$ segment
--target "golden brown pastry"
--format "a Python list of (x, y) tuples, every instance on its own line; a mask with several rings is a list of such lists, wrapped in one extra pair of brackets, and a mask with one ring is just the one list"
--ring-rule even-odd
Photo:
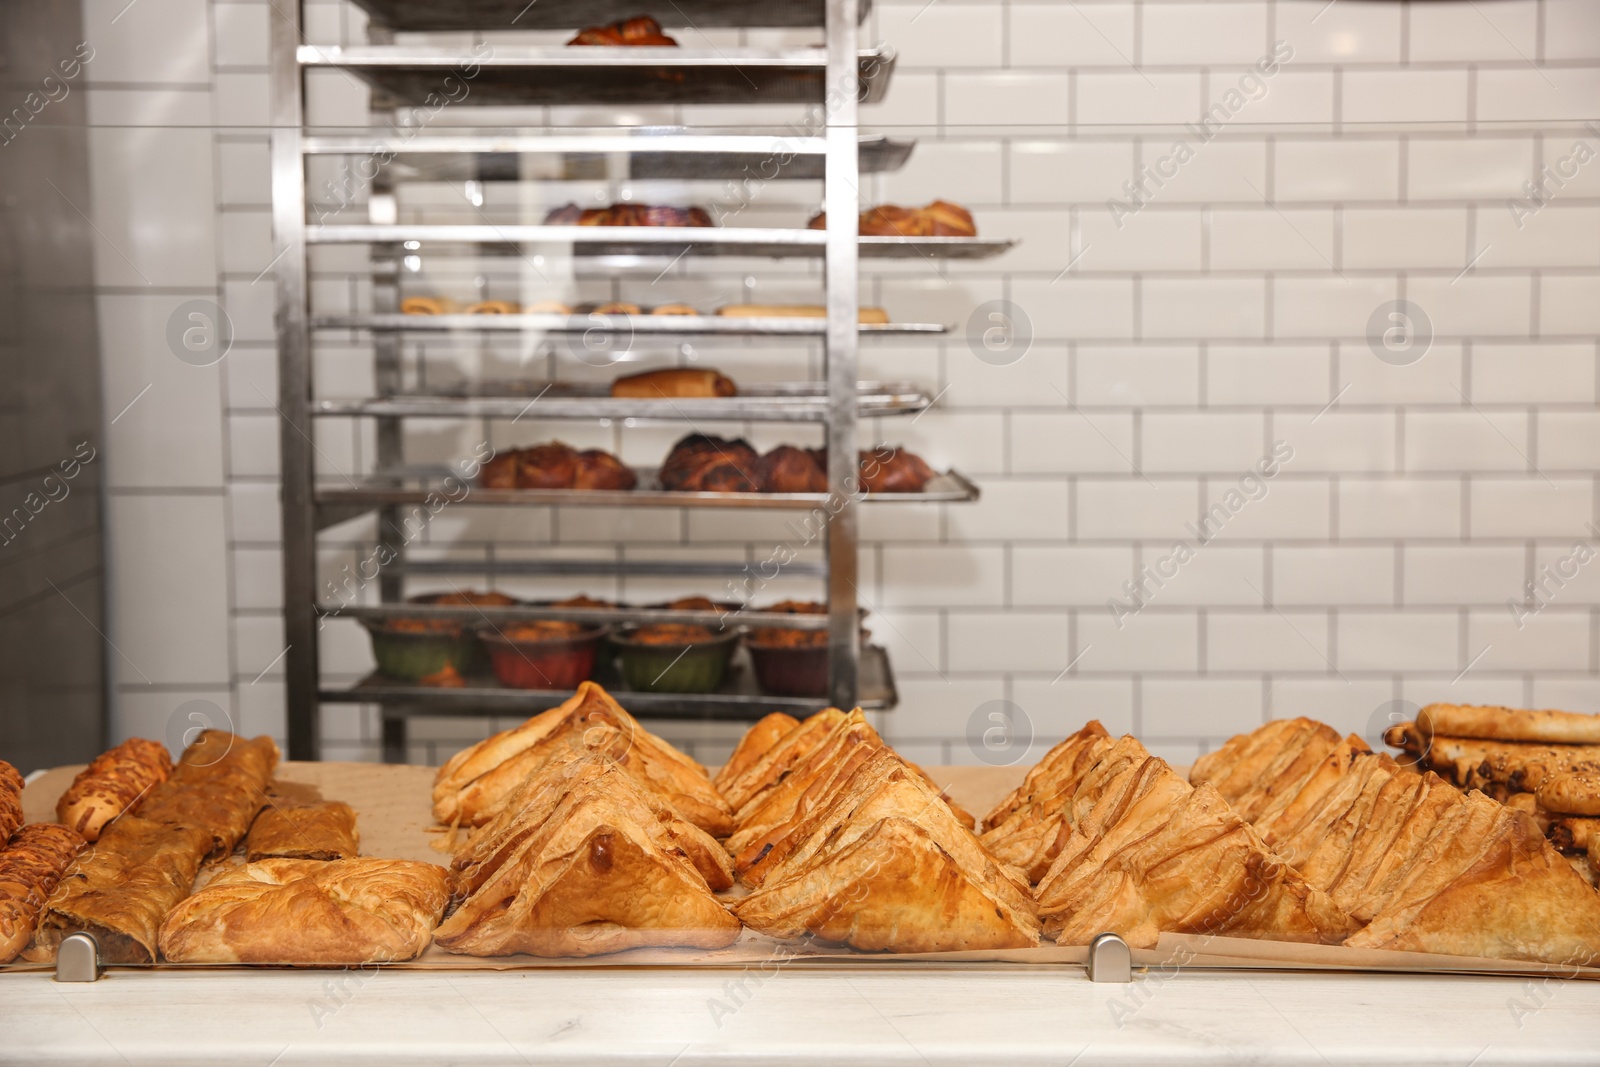
[(984, 817), (983, 843), (996, 857), (1023, 870), (1034, 883), (1043, 877), (1059, 852), (1063, 839), (1062, 829), (1066, 806), (1082, 779), (1114, 742), (1096, 719), (1050, 750), (1025, 776), (1023, 782)]
[(827, 708), (808, 717), (741, 770), (725, 777), (720, 775), (716, 786), (733, 811), (739, 811), (760, 793), (777, 786), (792, 769), (826, 741), (827, 737), (847, 716), (837, 708)]
[[(715, 314), (726, 317), (757, 318), (826, 318), (826, 307), (821, 305), (742, 304), (722, 306)], [(863, 324), (885, 325), (890, 321), (886, 310), (880, 307), (863, 306), (858, 309), (858, 323)]]
[(414, 315), (442, 315), (459, 313), (460, 306), (453, 300), (443, 297), (411, 296), (402, 299), (400, 309), (403, 314)]
[(670, 303), (656, 306), (651, 309), (650, 314), (664, 316), (696, 316), (700, 313), (690, 305), (682, 303)]
[(161, 925), (159, 944), (162, 955), (170, 962), (308, 965), (330, 965), (397, 962), (416, 958), (425, 948), (449, 898), (449, 873), (439, 865), (401, 860), (354, 858), (324, 862), (300, 859), (264, 859), (224, 872), (175, 908)]
[(798, 720), (784, 712), (773, 712), (759, 720), (743, 735), (726, 761), (713, 779), (713, 784), (720, 789), (724, 783), (735, 777), (771, 748), (788, 732), (800, 724)]
[(1600, 816), (1600, 773), (1563, 772), (1554, 775), (1539, 784), (1536, 795), (1538, 805), (1547, 812), (1584, 816)]
[(1495, 706), (1456, 705), (1437, 703), (1422, 708), (1417, 715), (1416, 724), (1425, 742), (1437, 736), (1504, 741), (1522, 741), (1552, 744), (1581, 744), (1600, 745), (1600, 716), (1562, 711), (1514, 709)]
[(471, 304), (464, 310), (468, 314), (513, 315), (520, 313), (520, 306), (516, 301), (493, 300), (486, 300)]
[(9, 845), (0, 850), (0, 966), (16, 957), (32, 938), (40, 912), (68, 866), (85, 845), (83, 838), (68, 827), (51, 823), (35, 823), (24, 826), (13, 836)]
[(624, 315), (633, 316), (642, 314), (642, 309), (640, 305), (629, 302), (614, 301), (597, 305), (590, 314), (597, 315)]
[(359, 853), (359, 838), (355, 811), (348, 805), (334, 800), (302, 805), (275, 804), (264, 809), (257, 817), (246, 838), (246, 857), (249, 862), (272, 858), (301, 859), (327, 861), (355, 858)]
[(269, 736), (248, 740), (223, 731), (206, 730), (186, 749), (169, 779), (150, 790), (136, 813), (126, 813), (104, 828), (98, 843), (75, 860), (51, 898), (39, 923), (37, 945), (42, 958), (50, 958), (62, 937), (75, 930), (89, 930), (100, 940), (102, 960), (116, 963), (146, 963), (155, 961), (160, 924), (172, 907), (189, 893), (201, 864), (208, 857), (224, 858), (235, 847), (266, 800), (266, 791), (279, 752)]
[(660, 25), (655, 19), (647, 16), (638, 16), (604, 26), (585, 28), (567, 43), (571, 46), (636, 46), (675, 47), (678, 43), (672, 38), (664, 34)]
[(80, 772), (58, 801), (56, 810), (58, 820), (76, 831), (88, 841), (96, 841), (105, 825), (125, 811), (133, 810), (146, 792), (170, 776), (173, 763), (164, 744), (140, 738), (131, 738), (96, 758), (84, 771)]
[(572, 309), (570, 305), (559, 301), (551, 300), (544, 300), (532, 303), (523, 309), (525, 314), (539, 314), (572, 315)]
[(1586, 853), (1592, 844), (1600, 835), (1600, 818), (1571, 816), (1553, 818), (1549, 824), (1548, 838), (1553, 846), (1564, 853)]
[[(1429, 743), (1424, 740), (1420, 755), (1428, 767), (1447, 776), (1462, 789), (1481, 789), (1501, 800), (1513, 792), (1536, 791), (1547, 781), (1563, 773), (1573, 772), (1591, 775), (1600, 773), (1600, 744), (1593, 745), (1492, 741), (1435, 735)], [(1397, 746), (1410, 740), (1403, 727), (1391, 727), (1385, 734), (1385, 742)]]
[(466, 897), (435, 933), (435, 942), (449, 951), (481, 956), (527, 953), (542, 957), (587, 956), (644, 946), (725, 947), (739, 936), (740, 924), (713, 894), (701, 873), (680, 848), (664, 847), (664, 831), (645, 787), (630, 775), (589, 762), (593, 773), (576, 776), (570, 788), (551, 794), (556, 803), (530, 813), (517, 832), (498, 836), (487, 856), (466, 866), (460, 882)]
[(827, 473), (816, 451), (781, 445), (770, 450), (759, 458), (756, 474), (765, 492), (780, 493), (825, 493), (828, 489)]
[(567, 204), (552, 210), (544, 220), (545, 225), (681, 227), (709, 227), (713, 223), (708, 213), (701, 207), (682, 208), (623, 202), (604, 208), (581, 209), (575, 204)]
[(24, 778), (14, 766), (4, 760), (0, 760), (0, 848), (4, 845), (10, 838), (24, 823), (24, 817), (21, 801), (21, 795), (24, 788)]
[(731, 379), (712, 369), (684, 368), (665, 368), (625, 376), (617, 379), (611, 384), (610, 393), (611, 397), (649, 399), (672, 398), (707, 398), (737, 396), (737, 387)]
[(1094, 788), (1095, 776), (1087, 775), (1070, 804), (1077, 810), (1059, 853), (1039, 884), (1037, 896), (1045, 932), (1063, 944), (1087, 944), (1101, 932), (1114, 931), (1134, 947), (1153, 947), (1162, 932), (1215, 935), (1314, 943), (1338, 943), (1356, 928), (1347, 914), (1276, 855), (1209, 783), (1193, 788), (1160, 759), (1150, 757), (1128, 765)]
[[(921, 208), (908, 208), (892, 205), (882, 205), (861, 212), (858, 233), (862, 236), (901, 236), (910, 237), (943, 236), (976, 237), (976, 228), (971, 213), (959, 206), (939, 199)], [(826, 212), (813, 216), (808, 225), (813, 229), (826, 229)]]
[(758, 453), (743, 439), (730, 440), (694, 432), (678, 441), (663, 462), (659, 472), (659, 480), (663, 490), (692, 492), (760, 492), (762, 488), (758, 473)]
[(954, 816), (924, 779), (890, 751), (880, 748), (863, 760), (847, 778), (834, 782), (830, 796), (807, 814), (799, 816), (742, 878), (760, 886), (733, 905), (741, 921), (777, 939), (808, 935), (870, 951), (936, 951), (1028, 947), (1038, 943), (1038, 922), (1025, 878), (1018, 871), (998, 863)]
[[(454, 755), (437, 773), (433, 793), (434, 816), (441, 824), (479, 826), (491, 820), (526, 777), (572, 744), (605, 743), (609, 755), (659, 792), (690, 821), (716, 836), (723, 836), (732, 830), (731, 813), (701, 765), (645, 729), (596, 683), (583, 682), (573, 696), (560, 705)], [(623, 737), (621, 746), (611, 746), (612, 733), (596, 727), (608, 727)]]
[(577, 450), (561, 442), (551, 442), (522, 449), (502, 452), (483, 465), (478, 474), (478, 485), (490, 489), (529, 489), (630, 490), (637, 484), (637, 475), (612, 454), (599, 449)]

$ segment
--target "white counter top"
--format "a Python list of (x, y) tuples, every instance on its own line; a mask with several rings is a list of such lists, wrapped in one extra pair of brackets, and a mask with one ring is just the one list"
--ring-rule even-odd
[(131, 973), (117, 970), (93, 985), (59, 985), (42, 973), (0, 975), (0, 1063), (96, 1065), (299, 1064), (645, 1065), (679, 1067), (707, 1064), (994, 1064), (1113, 1065), (1270, 1063), (1275, 1065), (1440, 1064), (1459, 1066), (1600, 1064), (1600, 982), (1468, 977), (1183, 972), (1165, 980), (1142, 975), (1131, 985), (1092, 985), (1079, 968), (870, 970), (854, 967), (789, 967), (765, 979), (731, 970), (572, 969), (492, 973), (396, 972)]

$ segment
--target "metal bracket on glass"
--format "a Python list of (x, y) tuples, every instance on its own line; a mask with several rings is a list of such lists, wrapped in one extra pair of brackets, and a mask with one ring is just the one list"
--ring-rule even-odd
[(57, 952), (55, 981), (66, 983), (88, 983), (97, 981), (102, 973), (98, 940), (91, 934), (81, 931), (70, 934), (61, 941)]
[(1090, 944), (1087, 963), (1088, 977), (1091, 982), (1104, 983), (1128, 983), (1132, 981), (1131, 951), (1127, 943), (1116, 933), (1107, 932), (1097, 936)]

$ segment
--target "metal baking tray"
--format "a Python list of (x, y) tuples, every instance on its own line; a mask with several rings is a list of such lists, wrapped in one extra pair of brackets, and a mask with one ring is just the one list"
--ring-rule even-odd
[[(311, 406), (313, 415), (418, 418), (482, 417), (514, 420), (528, 414), (540, 419), (592, 419), (723, 420), (790, 422), (825, 422), (828, 415), (828, 398), (821, 384), (812, 383), (775, 383), (747, 387), (735, 397), (648, 399), (610, 397), (607, 386), (543, 382), (507, 383), (487, 393), (480, 384), (456, 394), (404, 395), (348, 401), (318, 401)], [(916, 414), (930, 407), (933, 398), (912, 384), (864, 382), (858, 389), (858, 412), (865, 417)]]
[[(403, 104), (508, 105), (817, 103), (825, 99), (827, 52), (821, 48), (769, 50), (636, 47), (539, 47), (498, 45), (485, 57), (466, 56), (461, 49), (403, 45), (319, 46), (301, 45), (296, 54), (302, 67), (339, 69), (355, 75)], [(877, 103), (884, 97), (896, 60), (892, 50), (883, 47), (858, 53), (862, 103)]]
[[(820, 336), (826, 333), (825, 318), (757, 318), (708, 315), (642, 315), (555, 315), (547, 314), (479, 315), (460, 314), (434, 315), (382, 314), (318, 316), (311, 320), (312, 329), (358, 329), (432, 333), (481, 333), (538, 331), (561, 334), (584, 335), (596, 332), (623, 335), (658, 334), (680, 335), (795, 336)], [(933, 323), (859, 324), (861, 335), (945, 334), (949, 325)]]
[[(496, 135), (439, 133), (405, 139), (375, 137), (371, 134), (308, 136), (301, 147), (304, 154), (367, 156), (387, 159), (385, 173), (395, 181), (521, 181), (525, 178), (523, 161), (526, 157), (559, 156), (560, 171), (532, 176), (540, 180), (714, 180), (749, 177), (765, 180), (821, 180), (824, 176), (825, 147), (822, 138), (690, 133), (679, 129), (654, 127), (623, 135)], [(887, 173), (903, 168), (916, 143), (869, 134), (859, 139), (858, 170), (862, 173)], [(609, 161), (621, 156), (620, 171), (612, 172)]]
[[(758, 690), (746, 651), (739, 648), (730, 667), (728, 678), (717, 692), (702, 694), (671, 694), (628, 691), (617, 672), (609, 667), (595, 677), (637, 718), (694, 718), (752, 722), (776, 710), (805, 715), (829, 706), (828, 699), (767, 695)], [(557, 706), (573, 695), (571, 691), (524, 690), (501, 687), (493, 677), (469, 677), (464, 688), (438, 688), (409, 684), (373, 674), (351, 687), (321, 687), (318, 695), (321, 702), (402, 705), (426, 715), (478, 715), (497, 712), (525, 714)], [(898, 704), (898, 694), (888, 655), (879, 645), (862, 645), (858, 678), (857, 702), (863, 710), (890, 710)]]
[[(826, 6), (824, 0), (764, 0), (759, 4), (743, 0), (538, 0), (448, 0), (354, 0), (375, 21), (396, 31), (492, 30), (513, 29), (535, 30), (572, 29), (607, 24), (641, 15), (651, 16), (665, 27), (732, 28), (770, 28), (824, 26)], [(861, 0), (859, 7), (862, 20), (871, 9), (871, 0)]]
[[(744, 227), (625, 227), (468, 224), (344, 224), (306, 226), (306, 241), (316, 244), (427, 242), (434, 246), (428, 251), (442, 254), (471, 253), (480, 250), (506, 254), (527, 243), (571, 244), (574, 255), (588, 257), (626, 257), (676, 258), (692, 251), (697, 256), (735, 256), (768, 258), (823, 257), (827, 232), (820, 229), (783, 229)], [(959, 237), (865, 237), (857, 238), (861, 258), (987, 259), (1001, 254), (1016, 245), (1014, 240)]]
[[(662, 560), (623, 558), (581, 560), (561, 559), (517, 559), (497, 555), (492, 558), (397, 559), (386, 568), (387, 572), (409, 575), (468, 575), (488, 578), (505, 577), (554, 576), (666, 577), (747, 578), (754, 576), (754, 564), (741, 560)], [(784, 573), (791, 577), (821, 578), (827, 575), (826, 563), (809, 560), (794, 560), (784, 566)]]
[[(474, 486), (452, 506), (616, 506), (653, 507), (734, 508), (777, 510), (809, 510), (822, 507), (830, 500), (826, 493), (739, 493), (677, 492), (660, 489), (655, 469), (635, 469), (639, 486), (632, 490), (557, 490), (485, 489)], [(354, 516), (354, 509), (366, 509), (386, 505), (416, 505), (461, 495), (457, 488), (447, 495), (441, 481), (451, 473), (442, 467), (424, 471), (387, 475), (381, 474), (362, 479), (324, 478), (318, 484), (313, 497), (319, 508), (331, 508), (340, 522)], [(868, 504), (966, 502), (978, 500), (979, 488), (956, 471), (937, 474), (922, 493), (872, 493), (863, 498)]]

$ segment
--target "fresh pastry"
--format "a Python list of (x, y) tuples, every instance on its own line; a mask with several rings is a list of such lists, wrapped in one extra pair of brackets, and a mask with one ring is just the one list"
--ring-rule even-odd
[(24, 778), (14, 766), (4, 760), (0, 760), (0, 848), (25, 822), (21, 801), (21, 797), (24, 787)]
[(616, 457), (601, 449), (577, 450), (561, 442), (551, 442), (524, 449), (501, 452), (479, 469), (478, 481), (479, 487), (491, 489), (545, 489), (628, 490), (635, 486), (638, 477)]
[(590, 314), (597, 315), (617, 315), (636, 316), (642, 314), (642, 309), (640, 305), (629, 302), (614, 301), (597, 305)]
[(659, 477), (662, 488), (667, 490), (693, 492), (760, 492), (762, 487), (757, 472), (758, 453), (743, 439), (731, 440), (695, 433), (682, 438), (668, 454), (661, 467)]
[(773, 712), (760, 719), (743, 735), (731, 754), (713, 779), (713, 784), (720, 790), (725, 782), (731, 780), (752, 764), (771, 748), (787, 733), (799, 725), (799, 720), (783, 712)]
[(621, 226), (644, 227), (711, 227), (713, 223), (708, 213), (701, 207), (652, 206), (624, 201), (604, 208), (581, 209), (575, 204), (568, 204), (554, 209), (547, 214), (543, 224), (553, 226)]
[(524, 812), (514, 831), (485, 842), (483, 858), (466, 857), (459, 883), (464, 898), (435, 933), (435, 943), (450, 951), (486, 957), (524, 953), (545, 957), (582, 957), (646, 946), (687, 946), (713, 950), (731, 944), (740, 934), (740, 923), (713, 894), (706, 880), (662, 820), (663, 811), (640, 781), (603, 760), (588, 760), (570, 780), (556, 772), (556, 788), (540, 788), (540, 801)]
[(42, 959), (51, 958), (62, 937), (76, 930), (90, 930), (100, 942), (102, 960), (115, 963), (148, 963), (156, 960), (159, 926), (169, 911), (190, 892), (201, 863), (209, 857), (222, 858), (233, 850), (266, 800), (266, 790), (279, 752), (269, 736), (248, 740), (223, 731), (206, 730), (185, 750), (171, 776), (148, 793), (135, 813), (126, 813), (104, 828), (96, 845), (74, 860), (40, 918), (36, 946)]
[(1025, 776), (1023, 782), (984, 817), (981, 841), (999, 858), (1022, 869), (1034, 883), (1043, 878), (1058, 854), (1065, 835), (1066, 805), (1075, 794), (1084, 775), (1097, 764), (1115, 743), (1098, 721), (1093, 721), (1051, 749)]
[(1530, 710), (1499, 707), (1432, 704), (1421, 709), (1417, 714), (1416, 725), (1425, 743), (1437, 736), (1503, 741), (1520, 741), (1550, 744), (1579, 744), (1600, 745), (1600, 715), (1548, 710)]
[(735, 773), (720, 775), (715, 785), (733, 811), (739, 811), (759, 794), (778, 785), (796, 765), (825, 742), (828, 736), (847, 716), (837, 708), (826, 708), (810, 716), (779, 738), (768, 748)]
[(664, 316), (696, 316), (700, 313), (690, 305), (682, 303), (668, 303), (652, 307), (650, 314)]
[(523, 310), (525, 314), (571, 315), (572, 311), (571, 306), (559, 301), (551, 300), (543, 300), (527, 305)]
[[(715, 314), (726, 317), (787, 318), (826, 318), (826, 307), (821, 305), (742, 304), (722, 306)], [(858, 320), (860, 324), (887, 324), (889, 320), (888, 314), (884, 308), (863, 306), (858, 309)]]
[(733, 905), (740, 919), (753, 928), (776, 938), (815, 937), (869, 951), (917, 952), (1028, 947), (1037, 944), (1039, 927), (1025, 878), (993, 858), (919, 774), (884, 747), (859, 762), (852, 774), (832, 779), (815, 807), (794, 819), (743, 877), (760, 885)]
[(424, 950), (450, 896), (449, 873), (439, 865), (403, 860), (352, 858), (325, 862), (303, 859), (265, 859), (225, 871), (176, 907), (161, 924), (159, 945), (162, 956), (173, 963), (229, 963), (332, 966), (412, 960)]
[(918, 456), (903, 449), (880, 446), (876, 450), (860, 452), (860, 477), (863, 490), (870, 493), (921, 492), (935, 475), (927, 463)]
[(360, 853), (355, 811), (346, 804), (335, 800), (308, 804), (274, 804), (264, 809), (257, 817), (246, 838), (246, 859), (251, 862), (272, 858), (330, 861), (354, 858)]
[(1536, 796), (1538, 806), (1548, 812), (1579, 816), (1600, 816), (1600, 773), (1584, 773), (1564, 772), (1553, 775), (1539, 785)]
[(403, 314), (414, 315), (441, 315), (458, 313), (460, 309), (458, 304), (453, 300), (443, 297), (411, 296), (402, 299), (400, 309)]
[(87, 841), (97, 841), (105, 825), (126, 811), (133, 809), (146, 792), (169, 777), (172, 770), (172, 761), (165, 744), (141, 738), (131, 738), (97, 757), (84, 771), (80, 772), (58, 801), (56, 810), (58, 820), (76, 831)]
[(825, 493), (828, 489), (827, 473), (816, 451), (783, 445), (774, 448), (761, 457), (756, 471), (764, 491), (778, 493)]
[(71, 862), (85, 846), (84, 838), (69, 828), (55, 823), (35, 823), (24, 826), (14, 834), (9, 845), (0, 849), (0, 965), (13, 961), (32, 938), (40, 912)]
[[(786, 648), (825, 647), (828, 642), (827, 630), (813, 630), (783, 627), (754, 627), (747, 633), (746, 640), (748, 644), (760, 647), (775, 648)], [(819, 615), (827, 615), (827, 605), (822, 602), (786, 600), (758, 610), (767, 613)]]
[(612, 397), (649, 399), (672, 398), (706, 398), (737, 396), (737, 387), (731, 379), (712, 369), (682, 368), (666, 368), (623, 376), (612, 383), (610, 391)]
[(1385, 731), (1385, 743), (1418, 755), (1426, 766), (1443, 774), (1463, 789), (1480, 789), (1500, 800), (1515, 792), (1537, 791), (1543, 783), (1558, 775), (1571, 772), (1591, 775), (1600, 773), (1600, 744), (1544, 744), (1521, 741), (1496, 741), (1436, 735), (1430, 741), (1422, 739), (1413, 724), (1402, 724)]
[(517, 302), (500, 300), (486, 300), (469, 305), (465, 310), (467, 314), (512, 315), (520, 313), (520, 306)]
[[(1086, 945), (1102, 932), (1116, 932), (1133, 947), (1154, 947), (1161, 933), (1202, 934), (1315, 943), (1339, 943), (1356, 928), (1348, 914), (1269, 849), (1252, 827), (1208, 784), (1192, 787), (1162, 760), (1144, 753), (1130, 761), (1105, 760), (1114, 771), (1094, 767), (1084, 774), (1066, 805), (1069, 820), (1058, 855), (1040, 881), (1036, 895), (1045, 932), (1061, 944)], [(1104, 754), (1138, 743), (1126, 737)]]
[(714, 835), (726, 835), (732, 828), (730, 811), (700, 764), (645, 729), (597, 684), (585, 681), (566, 702), (456, 754), (438, 771), (433, 791), (434, 818), (443, 825), (479, 826), (491, 820), (525, 777), (574, 744), (605, 741), (612, 735), (595, 728), (607, 726), (625, 739), (620, 751), (611, 754), (630, 771), (655, 788), (688, 819)]
[[(921, 208), (908, 208), (891, 205), (881, 205), (862, 212), (859, 221), (859, 235), (866, 236), (943, 237), (947, 236), (976, 237), (976, 228), (971, 213), (959, 206), (939, 199)], [(826, 213), (819, 213), (810, 220), (809, 227), (815, 229), (826, 229)]]
[(567, 45), (598, 46), (635, 46), (676, 47), (676, 40), (664, 34), (660, 25), (655, 19), (647, 16), (638, 16), (604, 26), (585, 28), (569, 41)]

